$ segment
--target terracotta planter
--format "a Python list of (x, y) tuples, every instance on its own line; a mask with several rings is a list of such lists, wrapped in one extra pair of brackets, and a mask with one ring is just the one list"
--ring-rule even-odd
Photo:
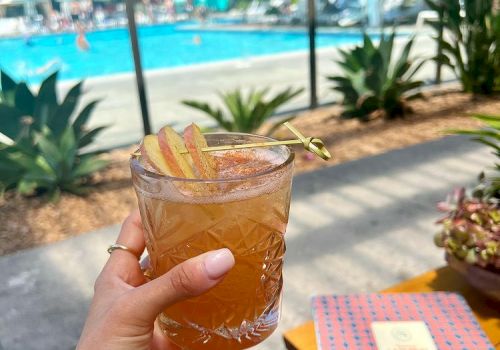
[(460, 273), (470, 284), (488, 297), (499, 302), (500, 302), (500, 271), (496, 272), (482, 268), (476, 265), (472, 265), (458, 259), (450, 254), (446, 253), (446, 259), (450, 267)]

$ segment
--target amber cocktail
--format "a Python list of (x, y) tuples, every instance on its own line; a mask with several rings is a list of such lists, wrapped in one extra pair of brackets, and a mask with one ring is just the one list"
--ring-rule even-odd
[[(145, 230), (147, 247), (150, 257), (153, 277), (158, 277), (185, 260), (205, 252), (225, 247), (229, 248), (235, 256), (236, 265), (220, 284), (205, 294), (179, 303), (164, 310), (158, 318), (161, 328), (169, 338), (183, 349), (202, 350), (231, 350), (244, 349), (259, 343), (269, 336), (278, 325), (282, 284), (282, 268), (285, 249), (284, 235), (288, 219), (293, 163), (293, 153), (286, 145), (266, 148), (259, 148), (213, 152), (212, 156), (218, 166), (217, 179), (190, 179), (161, 175), (149, 170), (141, 156), (133, 157), (131, 161), (132, 175)], [(256, 135), (227, 133), (205, 135), (209, 146), (262, 142), (270, 139)]]

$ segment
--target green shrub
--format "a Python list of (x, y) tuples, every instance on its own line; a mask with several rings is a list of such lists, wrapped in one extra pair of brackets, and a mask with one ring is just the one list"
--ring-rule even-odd
[(363, 44), (349, 51), (339, 50), (342, 58), (338, 63), (343, 70), (343, 74), (339, 76), (330, 76), (326, 78), (335, 84), (332, 89), (343, 94), (343, 109), (342, 118), (357, 118), (362, 121), (368, 121), (378, 113), (389, 119), (403, 117), (408, 109), (405, 105), (406, 100), (422, 96), (417, 90), (424, 82), (412, 79), (425, 61), (420, 59), (414, 60), (408, 58), (413, 44), (413, 38), (407, 42), (400, 57), (393, 63), (393, 47), (395, 32), (388, 36), (382, 33), (378, 47), (374, 44), (371, 38), (365, 33), (363, 37)]
[[(221, 99), (227, 110), (225, 111), (219, 108), (210, 106), (209, 104), (192, 100), (188, 100), (182, 101), (183, 104), (204, 112), (218, 123), (219, 126), (225, 130), (233, 132), (244, 132), (249, 133), (254, 132), (268, 119), (272, 116), (279, 107), (302, 92), (302, 88), (296, 90), (289, 88), (269, 98), (266, 98), (270, 89), (266, 88), (261, 90), (253, 90), (248, 93), (246, 98), (240, 90), (236, 90), (223, 94), (219, 94)], [(281, 119), (279, 123), (284, 122)]]
[(84, 106), (79, 113), (75, 115), (77, 104), (82, 94), (82, 81), (71, 88), (61, 103), (58, 102), (56, 89), (57, 81), (57, 72), (51, 75), (43, 81), (37, 95), (33, 94), (24, 82), (15, 82), (4, 72), (0, 72), (1, 79), (0, 104), (0, 133), (7, 137), (8, 141), (0, 143), (0, 192), (13, 188), (25, 195), (47, 193), (55, 199), (62, 190), (78, 194), (84, 193), (86, 189), (86, 181), (89, 175), (106, 166), (107, 162), (97, 157), (98, 152), (86, 152), (81, 150), (92, 143), (94, 139), (105, 127), (87, 129), (86, 124), (98, 101), (93, 101)]
[(434, 241), (437, 246), (442, 247), (450, 254), (470, 264), (475, 264), (485, 268), (500, 269), (500, 181), (500, 116), (484, 115), (478, 115), (474, 117), (484, 123), (486, 128), (467, 130), (447, 130), (452, 133), (472, 136), (472, 140), (486, 145), (492, 148), (496, 158), (494, 165), (495, 175), (488, 177), (482, 172), (479, 176), (479, 184), (469, 195), (464, 188), (456, 189), (452, 195), (448, 197), (446, 201), (438, 204), (438, 209), (447, 215), (437, 222), (441, 225), (441, 229), (434, 237)]
[(494, 199), (500, 203), (500, 116), (488, 115), (477, 115), (473, 117), (485, 124), (486, 128), (467, 130), (448, 130), (448, 132), (457, 134), (468, 135), (472, 137), (472, 140), (486, 145), (492, 148), (497, 158), (494, 164), (495, 175), (491, 177), (485, 177), (483, 172), (480, 175), (480, 185), (475, 189), (474, 194), (475, 197), (483, 199)]
[[(435, 60), (451, 68), (461, 83), (464, 91), (479, 94), (489, 94), (496, 91), (500, 91), (500, 14), (493, 8), (493, 0), (426, 0), (429, 6), (440, 14), (440, 20), (445, 30), (444, 35), (435, 39), (442, 48), (442, 53), (435, 56)], [(439, 31), (440, 23), (430, 23)]]

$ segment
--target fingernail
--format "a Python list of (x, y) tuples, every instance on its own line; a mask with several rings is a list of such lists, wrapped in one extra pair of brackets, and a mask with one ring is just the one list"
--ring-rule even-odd
[(204, 260), (204, 264), (208, 275), (211, 279), (218, 279), (226, 273), (233, 267), (235, 262), (234, 257), (229, 249), (224, 248), (218, 250), (207, 253), (207, 254)]

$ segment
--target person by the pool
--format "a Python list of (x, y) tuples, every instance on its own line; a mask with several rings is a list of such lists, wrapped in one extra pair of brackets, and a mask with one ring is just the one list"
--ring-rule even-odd
[(77, 35), (76, 44), (79, 49), (83, 51), (87, 51), (90, 49), (90, 45), (85, 35), (85, 31), (83, 27), (80, 23), (76, 24)]
[(201, 36), (199, 35), (194, 35), (193, 39), (192, 41), (194, 45), (201, 45), (202, 41)]

